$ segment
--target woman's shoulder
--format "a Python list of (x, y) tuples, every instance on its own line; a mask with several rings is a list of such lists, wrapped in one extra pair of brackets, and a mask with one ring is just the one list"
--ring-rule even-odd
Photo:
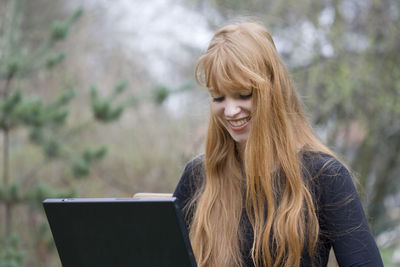
[(174, 195), (183, 201), (192, 197), (201, 185), (204, 178), (204, 154), (197, 156), (188, 162), (185, 167), (182, 174), (177, 186), (174, 192)]
[(205, 171), (204, 170), (204, 154), (201, 154), (195, 157), (187, 163), (183, 171), (181, 178), (181, 182), (185, 182), (198, 183), (200, 179), (201, 180), (203, 179)]
[(347, 167), (335, 156), (320, 152), (307, 151), (302, 153), (302, 164), (303, 174), (308, 178), (313, 179), (322, 179), (330, 177), (350, 176), (350, 172), (349, 172)]
[(314, 194), (318, 201), (327, 202), (337, 201), (340, 199), (344, 199), (353, 198), (357, 193), (353, 180), (353, 178), (348, 168), (336, 157), (324, 153), (312, 152), (305, 152), (303, 155), (303, 164), (302, 168), (305, 179), (310, 186)]
[(204, 154), (200, 154), (195, 157), (187, 163), (184, 171), (202, 171), (203, 173), (204, 167), (204, 158), (205, 158)]

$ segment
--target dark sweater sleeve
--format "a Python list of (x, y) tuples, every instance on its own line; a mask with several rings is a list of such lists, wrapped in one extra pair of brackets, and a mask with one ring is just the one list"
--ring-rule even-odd
[(332, 244), (339, 266), (365, 266), (376, 267), (383, 266), (382, 260), (378, 249), (370, 229), (359, 197), (348, 170), (339, 162), (331, 158), (322, 168), (322, 174), (317, 178), (320, 190), (318, 210), (320, 222), (321, 235), (324, 235)]

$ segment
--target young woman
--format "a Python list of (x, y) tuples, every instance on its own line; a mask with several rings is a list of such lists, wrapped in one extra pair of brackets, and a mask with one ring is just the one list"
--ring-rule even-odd
[(196, 158), (187, 165), (174, 194), (180, 201), (185, 216), (193, 250), (199, 267), (262, 266), (326, 266), (330, 250), (332, 246), (340, 266), (383, 266), (381, 258), (365, 217), (360, 201), (348, 170), (342, 165), (331, 151), (318, 140), (307, 121), (287, 71), (277, 52), (273, 40), (265, 28), (255, 22), (224, 26), (216, 32), (207, 51), (198, 61), (196, 75), (198, 82), (208, 88), (211, 98), (211, 113), (206, 141), (205, 154)]

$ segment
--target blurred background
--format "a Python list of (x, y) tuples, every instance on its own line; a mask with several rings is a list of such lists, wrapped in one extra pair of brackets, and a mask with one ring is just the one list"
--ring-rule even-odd
[(0, 267), (29, 266), (61, 266), (41, 204), (42, 200), (49, 197), (128, 197), (137, 192), (173, 192), (187, 161), (203, 151), (208, 114), (208, 96), (206, 90), (197, 86), (194, 80), (194, 68), (197, 58), (204, 52), (215, 29), (229, 22), (255, 20), (263, 23), (269, 29), (298, 89), (309, 118), (317, 133), (352, 169), (367, 214), (386, 266), (400, 266), (400, 52), (400, 4), (398, 0), (254, 0), (250, 1), (232, 0), (88, 0), (84, 1), (40, 0), (0, 0)]

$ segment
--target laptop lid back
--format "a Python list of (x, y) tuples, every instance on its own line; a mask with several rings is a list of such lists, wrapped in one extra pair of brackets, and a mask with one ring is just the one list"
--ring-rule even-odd
[(111, 267), (140, 266), (153, 267), (179, 267), (196, 266), (185, 225), (176, 198), (152, 199), (138, 199), (129, 198), (125, 199), (48, 199), (43, 202), (44, 207), (63, 267)]

